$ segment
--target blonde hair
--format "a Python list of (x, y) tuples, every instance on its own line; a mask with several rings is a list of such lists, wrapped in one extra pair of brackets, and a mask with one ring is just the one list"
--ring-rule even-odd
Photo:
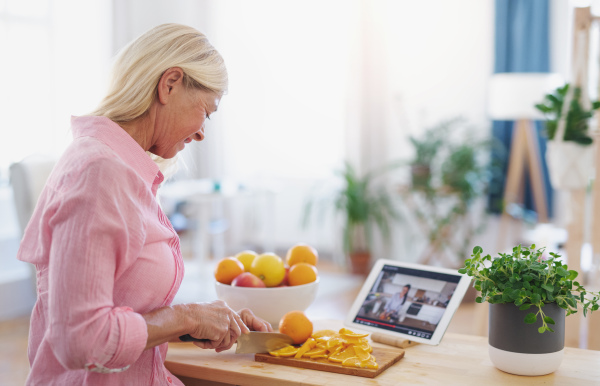
[[(107, 94), (98, 107), (89, 115), (104, 116), (117, 123), (131, 121), (143, 115), (147, 112), (157, 96), (157, 85), (163, 73), (170, 68), (179, 67), (184, 71), (184, 84), (188, 87), (212, 91), (221, 96), (226, 93), (228, 84), (227, 71), (222, 57), (203, 34), (191, 27), (178, 24), (170, 23), (158, 26), (148, 31), (126, 46), (119, 52), (113, 65), (110, 84)], [(165, 160), (157, 156), (151, 156), (163, 171), (176, 163), (176, 157), (172, 160)]]

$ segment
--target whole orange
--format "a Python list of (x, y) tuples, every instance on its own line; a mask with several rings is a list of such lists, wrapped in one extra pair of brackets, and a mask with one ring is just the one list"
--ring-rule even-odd
[(317, 268), (313, 265), (306, 263), (301, 262), (294, 265), (290, 267), (288, 275), (288, 281), (290, 286), (294, 286), (299, 285), (310, 283), (316, 281), (318, 276), (318, 272)]
[(316, 249), (308, 245), (303, 243), (299, 243), (291, 247), (288, 251), (286, 257), (286, 262), (290, 267), (298, 263), (302, 262), (314, 265), (316, 266), (318, 261), (318, 253)]
[(240, 274), (244, 272), (244, 267), (242, 263), (237, 259), (233, 257), (224, 258), (218, 262), (215, 268), (214, 275), (216, 280), (221, 283), (230, 285), (234, 278)]
[(290, 311), (282, 317), (279, 323), (279, 332), (287, 335), (291, 337), (295, 344), (300, 344), (306, 341), (311, 335), (313, 331), (313, 324), (302, 311)]

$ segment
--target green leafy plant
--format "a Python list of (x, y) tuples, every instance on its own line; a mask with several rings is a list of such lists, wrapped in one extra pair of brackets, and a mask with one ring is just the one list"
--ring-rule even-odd
[(486, 301), (492, 304), (513, 303), (521, 310), (536, 308), (537, 312), (528, 313), (524, 319), (525, 323), (532, 324), (536, 322), (538, 315), (542, 321), (542, 326), (537, 330), (541, 333), (547, 331), (554, 332), (550, 326), (556, 323), (544, 313), (543, 308), (545, 304), (554, 303), (567, 311), (566, 316), (576, 313), (578, 304), (582, 307), (584, 316), (589, 312), (599, 310), (600, 293), (588, 292), (579, 282), (574, 281), (578, 275), (577, 271), (568, 269), (567, 265), (560, 261), (560, 255), (550, 252), (548, 258), (544, 254), (545, 248), (536, 249), (535, 244), (528, 247), (519, 245), (514, 247), (511, 254), (501, 253), (494, 260), (489, 254), (482, 257), (482, 248), (478, 246), (474, 248), (470, 259), (465, 260), (464, 267), (457, 271), (473, 277), (475, 289), (481, 292), (481, 296), (476, 298), (476, 302), (481, 303)]
[(343, 168), (335, 173), (342, 179), (342, 185), (333, 195), (319, 201), (312, 199), (306, 203), (303, 222), (305, 227), (315, 210), (321, 215), (332, 210), (336, 213), (341, 214), (344, 220), (343, 239), (344, 251), (347, 253), (370, 250), (374, 229), (378, 228), (385, 242), (389, 241), (392, 222), (399, 219), (399, 213), (393, 202), (393, 196), (383, 184), (377, 184), (376, 179), (386, 173), (400, 165), (396, 162), (364, 174), (360, 175), (350, 163), (346, 162)]
[[(593, 141), (588, 133), (589, 119), (593, 116), (593, 112), (600, 107), (600, 101), (594, 101), (591, 106), (591, 110), (585, 110), (581, 104), (581, 89), (577, 86), (573, 93), (573, 98), (571, 102), (567, 116), (564, 137), (564, 141), (573, 141), (582, 145), (590, 145)], [(541, 103), (535, 105), (536, 109), (542, 112), (546, 117), (546, 132), (547, 136), (550, 140), (554, 139), (562, 113), (563, 105), (566, 96), (571, 85), (566, 84), (562, 87), (558, 87), (553, 93), (546, 95)]]

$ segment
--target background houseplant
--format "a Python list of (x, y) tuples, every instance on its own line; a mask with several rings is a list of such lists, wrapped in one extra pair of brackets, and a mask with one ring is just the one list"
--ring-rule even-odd
[(579, 87), (572, 88), (569, 84), (558, 88), (554, 92), (545, 96), (543, 102), (534, 106), (546, 116), (545, 128), (548, 139), (546, 157), (552, 184), (555, 189), (574, 189), (585, 188), (588, 184), (593, 172), (593, 164), (594, 160), (593, 147), (589, 145), (594, 141), (589, 134), (589, 121), (600, 106), (600, 101), (590, 102), (584, 90)]
[(305, 206), (305, 213), (303, 221), (305, 227), (314, 211), (322, 216), (326, 213), (332, 211), (343, 218), (343, 245), (344, 251), (348, 256), (354, 273), (367, 275), (371, 265), (371, 254), (374, 232), (379, 231), (385, 243), (389, 242), (392, 222), (399, 219), (399, 214), (393, 202), (393, 195), (378, 178), (395, 168), (400, 164), (394, 163), (361, 175), (354, 169), (350, 163), (346, 162), (343, 168), (336, 173), (341, 179), (340, 187), (333, 195), (320, 199), (310, 199)]
[[(585, 109), (582, 105), (582, 89), (576, 86), (573, 91), (573, 97), (570, 103), (566, 119), (566, 123), (563, 140), (568, 141), (572, 141), (581, 145), (590, 145), (593, 141), (588, 133), (589, 125), (589, 119), (593, 117), (593, 112), (600, 107), (600, 101), (591, 102), (591, 109)], [(549, 140), (554, 140), (561, 117), (564, 110), (563, 105), (569, 90), (570, 86), (568, 83), (563, 86), (558, 88), (552, 93), (546, 95), (541, 103), (535, 105), (536, 108), (545, 115), (546, 119), (545, 124), (546, 134)]]
[[(493, 259), (489, 254), (484, 256), (481, 247), (475, 247), (470, 259), (466, 260), (463, 268), (458, 271), (474, 278), (474, 288), (482, 293), (475, 301), (490, 303), (490, 329), (489, 333), (490, 355), (493, 363), (502, 370), (521, 375), (541, 375), (555, 371), (561, 363), (564, 344), (564, 317), (578, 312), (578, 306), (582, 308), (584, 315), (599, 308), (600, 293), (588, 292), (576, 279), (578, 275), (577, 271), (571, 270), (560, 259), (560, 255), (551, 252), (546, 256), (544, 248), (536, 249), (535, 244), (528, 247), (519, 245), (513, 248), (512, 253), (500, 253), (498, 257)], [(551, 334), (542, 334), (548, 330)]]
[[(496, 169), (490, 162), (489, 151), (494, 141), (482, 139), (473, 134), (477, 131), (463, 118), (454, 118), (440, 123), (429, 128), (419, 137), (411, 137), (410, 141), (414, 148), (414, 156), (409, 162), (411, 169), (411, 184), (400, 191), (407, 204), (406, 209), (415, 217), (427, 239), (428, 244), (418, 261), (428, 264), (434, 256), (447, 258), (444, 264), (456, 267), (461, 265), (470, 248), (472, 238), (485, 227), (485, 216), (472, 209), (477, 198), (482, 197), (487, 193), (489, 182)], [(427, 170), (426, 179), (421, 171)]]

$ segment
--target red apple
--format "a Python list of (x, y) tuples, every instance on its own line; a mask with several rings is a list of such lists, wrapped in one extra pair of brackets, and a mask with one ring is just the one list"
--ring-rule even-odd
[(289, 284), (289, 271), (290, 267), (286, 264), (285, 265), (285, 274), (284, 278), (279, 286), (288, 286)]
[(262, 288), (266, 287), (265, 283), (261, 279), (255, 275), (249, 272), (245, 272), (240, 274), (234, 278), (231, 284), (232, 286), (249, 287), (255, 287)]

